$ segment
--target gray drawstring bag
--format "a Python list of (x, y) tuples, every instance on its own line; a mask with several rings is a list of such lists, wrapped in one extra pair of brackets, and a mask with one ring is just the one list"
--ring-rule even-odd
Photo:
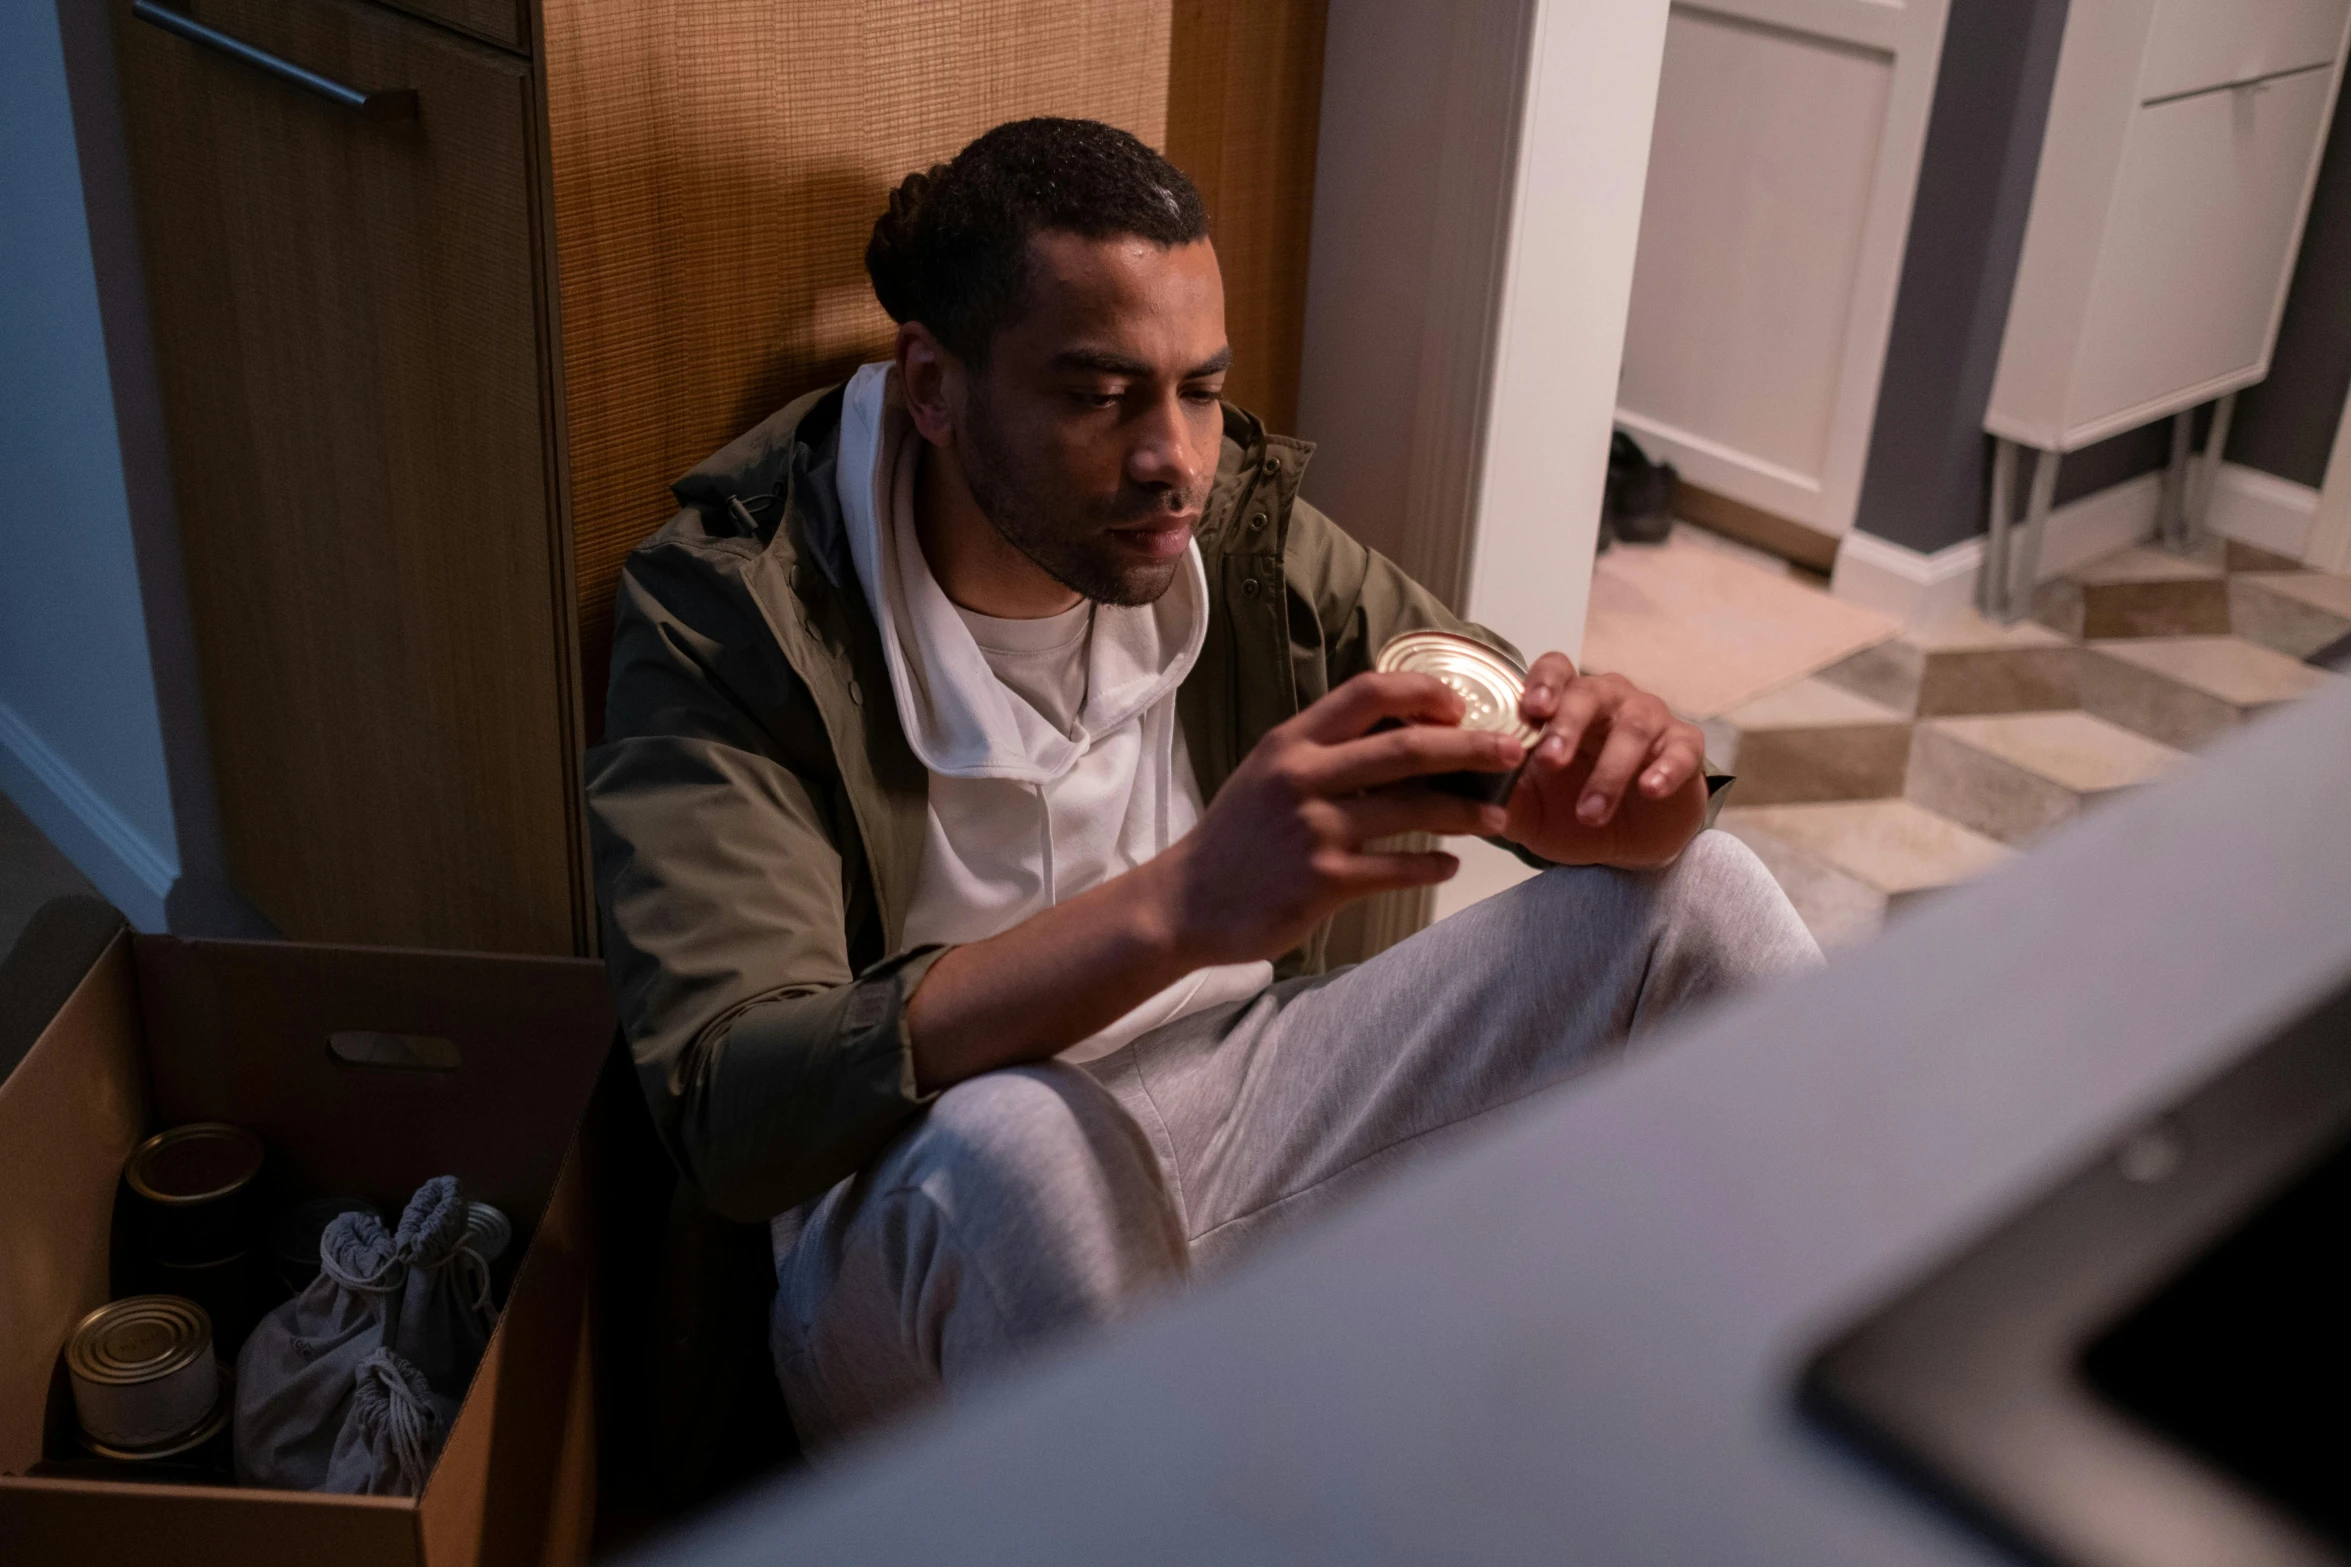
[(453, 1177), (437, 1177), (418, 1190), (391, 1234), (371, 1213), (337, 1215), (320, 1238), (321, 1274), (299, 1296), (272, 1311), (253, 1331), (238, 1358), (234, 1450), (238, 1480), (245, 1485), (351, 1494), (414, 1495), (420, 1491), (489, 1337), (489, 1267), (466, 1243), (465, 1208)]

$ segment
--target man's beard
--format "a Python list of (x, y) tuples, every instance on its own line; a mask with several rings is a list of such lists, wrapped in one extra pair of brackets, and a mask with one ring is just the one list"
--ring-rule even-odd
[(1157, 516), (1196, 511), (1205, 499), (1205, 484), (1197, 494), (1125, 490), (1110, 504), (1062, 509), (1045, 500), (1054, 490), (1042, 472), (1020, 461), (1001, 438), (984, 398), (975, 395), (967, 406), (962, 457), (963, 475), (976, 504), (1003, 538), (1064, 586), (1097, 603), (1133, 606), (1152, 604), (1167, 591), (1184, 561), (1181, 555), (1162, 561), (1137, 562), (1104, 532), (1105, 527), (1149, 523)]

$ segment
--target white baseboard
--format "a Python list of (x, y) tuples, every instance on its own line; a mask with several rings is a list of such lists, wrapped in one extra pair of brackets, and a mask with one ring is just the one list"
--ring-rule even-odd
[[(1910, 622), (1927, 620), (1974, 604), (1984, 551), (1984, 540), (1975, 537), (1928, 555), (1856, 530), (1842, 539), (1832, 575), (1832, 590), (1841, 597)], [(2036, 579), (2047, 580), (2152, 536), (2162, 475), (2149, 472), (2053, 509), (2045, 526)], [(2216, 493), (2214, 512), (2221, 510)]]
[(2211, 532), (2298, 561), (2304, 558), (2320, 502), (2318, 490), (2243, 465), (2223, 462), (2205, 519)]
[(160, 932), (167, 928), (165, 902), (180, 875), (176, 854), (163, 852), (121, 814), (69, 763), (37, 735), (6, 703), (0, 703), (0, 791), (4, 791), (69, 860), (142, 932)]

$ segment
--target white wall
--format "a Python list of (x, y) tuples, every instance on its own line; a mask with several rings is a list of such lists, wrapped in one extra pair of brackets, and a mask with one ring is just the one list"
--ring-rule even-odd
[(98, 887), (144, 929), (165, 927), (164, 902), (179, 874), (179, 853), (161, 719), (150, 653), (57, 14), (47, 0), (0, 5), (0, 515), (0, 786)]
[[(1499, 631), (1528, 651), (1580, 651), (1632, 281), (1667, 15), (1667, 0), (1484, 0), (1436, 9), (1408, 0), (1330, 0), (1299, 426), (1319, 447), (1304, 490), (1349, 530), (1397, 560), (1466, 615)], [(1524, 869), (1500, 851), (1463, 839), (1464, 873), (1437, 894), (1440, 914), (1490, 892)]]

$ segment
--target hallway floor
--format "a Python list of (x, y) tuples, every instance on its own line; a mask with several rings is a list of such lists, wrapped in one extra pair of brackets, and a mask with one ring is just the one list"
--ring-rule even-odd
[(1908, 903), (1991, 868), (2109, 797), (2158, 779), (2254, 716), (2341, 677), (2304, 660), (2351, 633), (2351, 582), (2230, 541), (2212, 541), (2188, 558), (2137, 545), (2041, 586), (2032, 620), (2001, 628), (1968, 611), (1897, 634), (1704, 720), (1711, 755), (1740, 776), (1719, 824), (1747, 842), (1774, 871), (1825, 947), (1863, 940)]

